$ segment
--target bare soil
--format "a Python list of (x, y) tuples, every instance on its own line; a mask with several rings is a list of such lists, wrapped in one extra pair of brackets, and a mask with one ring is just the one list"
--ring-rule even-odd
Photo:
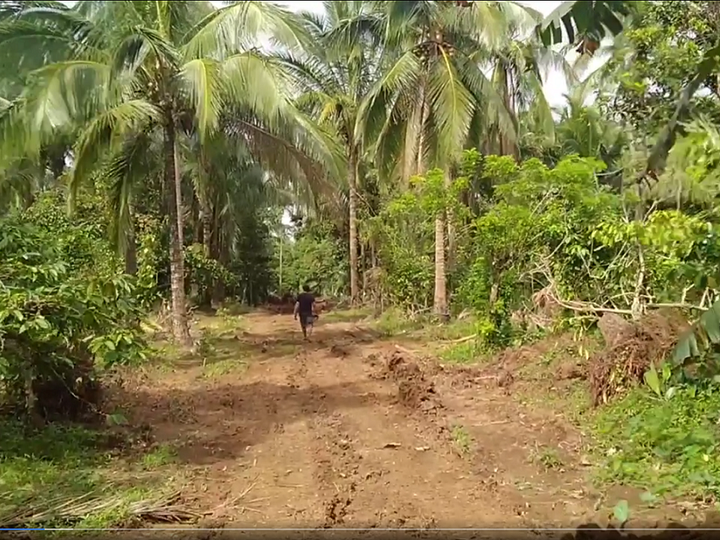
[[(321, 318), (309, 343), (304, 342), (296, 322), (289, 315), (256, 313), (244, 317), (246, 331), (227, 336), (227, 342), (250, 351), (246, 369), (211, 378), (200, 364), (176, 365), (174, 371), (153, 373), (125, 383), (124, 398), (134, 424), (149, 424), (155, 444), (167, 444), (177, 448), (180, 463), (173, 466), (187, 478), (183, 503), (207, 516), (199, 526), (235, 528), (493, 528), (576, 527), (589, 522), (607, 526), (613, 505), (620, 499), (637, 500), (637, 494), (621, 489), (602, 494), (590, 484), (586, 439), (564, 416), (550, 407), (524, 407), (516, 397), (512, 379), (518, 367), (498, 372), (486, 368), (446, 368), (422, 356), (423, 344), (378, 339), (370, 330), (352, 323), (324, 323)], [(634, 514), (632, 526), (653, 528), (685, 519), (682, 514), (666, 509), (645, 515)]]

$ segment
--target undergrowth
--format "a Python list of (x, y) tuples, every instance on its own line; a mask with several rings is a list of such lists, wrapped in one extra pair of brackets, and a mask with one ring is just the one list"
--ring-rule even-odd
[(581, 345), (556, 346), (533, 358), (515, 373), (532, 386), (528, 389), (518, 389), (518, 397), (529, 407), (546, 407), (559, 412), (581, 430), (591, 434), (595, 466), (595, 480), (601, 485), (625, 485), (645, 490), (648, 503), (662, 497), (690, 497), (715, 501), (720, 495), (720, 386), (708, 382), (698, 386), (676, 386), (671, 393), (655, 392), (645, 384), (640, 384), (608, 404), (593, 409), (588, 382), (581, 379), (561, 382), (556, 380), (558, 366), (574, 358), (578, 364), (586, 364), (585, 357), (598, 349), (599, 340), (584, 340)]
[[(170, 449), (160, 448), (145, 455), (137, 466), (126, 462), (113, 454), (107, 434), (76, 426), (51, 424), (39, 431), (28, 431), (27, 427), (13, 421), (1, 421), (0, 429), (0, 527), (30, 527), (37, 524), (46, 527), (74, 526), (80, 528), (101, 528), (122, 524), (130, 518), (129, 505), (150, 498), (163, 488), (166, 479), (162, 480), (152, 472), (171, 461)], [(84, 510), (81, 516), (73, 515), (72, 507), (96, 497), (102, 497), (102, 503)]]
[(622, 399), (600, 409), (593, 420), (593, 430), (603, 456), (598, 479), (604, 482), (621, 483), (644, 488), (656, 495), (689, 496), (715, 499), (720, 493), (720, 457), (718, 453), (720, 441), (720, 389), (716, 385), (702, 388), (687, 386), (678, 389), (671, 399), (658, 398), (643, 388), (637, 388)]

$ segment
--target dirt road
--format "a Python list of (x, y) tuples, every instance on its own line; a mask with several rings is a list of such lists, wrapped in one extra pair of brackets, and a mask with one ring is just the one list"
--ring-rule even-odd
[(211, 526), (246, 527), (420, 527), (568, 527), (590, 522), (606, 523), (615, 500), (606, 499), (589, 487), (582, 439), (575, 429), (554, 413), (523, 408), (499, 380), (474, 370), (442, 368), (409, 349), (422, 349), (422, 344), (381, 340), (356, 324), (320, 322), (310, 343), (304, 343), (292, 317), (257, 313), (244, 317), (246, 330), (226, 337), (229, 351), (235, 342), (251, 349), (247, 368), (216, 378), (204, 378), (202, 366), (186, 366), (134, 387), (135, 417), (151, 424), (156, 444), (169, 444), (178, 449), (181, 472), (189, 483), (184, 493), (187, 504), (206, 512)]

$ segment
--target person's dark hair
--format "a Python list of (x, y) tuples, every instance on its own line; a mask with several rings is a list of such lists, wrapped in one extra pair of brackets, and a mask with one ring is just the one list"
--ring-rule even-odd
[(309, 293), (311, 289), (309, 284), (304, 284), (302, 287), (303, 291), (307, 293), (308, 291)]

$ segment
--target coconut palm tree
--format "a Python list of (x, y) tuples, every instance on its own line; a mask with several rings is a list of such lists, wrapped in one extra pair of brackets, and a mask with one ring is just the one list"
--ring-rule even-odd
[[(187, 321), (184, 286), (182, 177), (178, 164), (178, 141), (182, 134), (196, 133), (202, 144), (217, 131), (232, 129), (247, 142), (252, 151), (266, 156), (270, 165), (292, 161), (300, 171), (298, 155), (309, 155), (332, 162), (321, 135), (295, 110), (287, 98), (282, 73), (254, 47), (263, 33), (292, 50), (306, 41), (305, 29), (291, 13), (273, 4), (256, 1), (228, 3), (220, 9), (211, 9), (207, 3), (186, 1), (166, 2), (158, 1), (125, 2), (80, 2), (74, 9), (44, 8), (48, 28), (60, 19), (67, 27), (84, 30), (68, 40), (70, 52), (64, 61), (52, 63), (34, 71), (25, 90), (4, 117), (5, 131), (14, 135), (24, 134), (22, 148), (30, 153), (57, 136), (58, 130), (77, 129), (80, 135), (73, 149), (74, 164), (70, 184), (75, 188), (109, 162), (118, 177), (131, 172), (130, 164), (143, 152), (135, 143), (143, 133), (162, 141), (161, 159), (167, 216), (169, 220), (173, 334), (180, 343), (191, 344)], [(24, 22), (21, 12), (15, 19), (18, 29)], [(37, 10), (26, 15), (39, 18)]]
[[(550, 76), (563, 78), (570, 87), (578, 84), (578, 74), (567, 58), (565, 51), (546, 46), (531, 33), (526, 20), (521, 19), (518, 24), (511, 21), (506, 40), (500, 47), (492, 52), (490, 63), (492, 71), (491, 79), (498, 93), (502, 96), (505, 107), (512, 119), (518, 136), (522, 136), (520, 125), (520, 114), (532, 120), (533, 130), (537, 136), (553, 141), (555, 134), (555, 122), (552, 108), (545, 95), (543, 87)], [(517, 141), (510, 141), (500, 134), (497, 126), (491, 125), (486, 135), (486, 147), (487, 153), (520, 157)], [(528, 8), (527, 12), (536, 21), (542, 20), (542, 15)]]
[[(430, 1), (402, 1), (383, 4), (384, 50), (383, 73), (361, 106), (359, 129), (364, 130), (367, 140), (376, 140), (374, 154), (382, 174), (407, 179), (437, 165), (448, 171), (466, 145), (475, 145), (482, 141), (489, 125), (495, 125), (506, 140), (514, 142), (516, 134), (513, 119), (506, 109), (503, 97), (496, 90), (484, 70), (493, 52), (502, 46), (512, 25), (532, 28), (536, 22), (532, 14), (514, 2), (474, 2), (459, 6), (454, 3)], [(437, 314), (445, 315), (447, 311), (445, 264), (446, 217), (441, 213), (436, 219), (435, 288), (434, 309)]]
[(358, 225), (357, 221), (358, 187), (365, 148), (363, 132), (359, 127), (359, 105), (377, 79), (379, 64), (379, 43), (372, 31), (372, 23), (380, 20), (374, 5), (368, 2), (344, 1), (324, 1), (325, 17), (303, 12), (302, 16), (313, 38), (311, 47), (299, 55), (284, 55), (281, 59), (295, 78), (298, 106), (318, 120), (319, 124), (329, 130), (344, 150), (347, 161), (347, 184), (348, 188), (347, 211), (349, 230), (350, 288), (352, 304), (356, 304), (360, 297), (358, 257)]

